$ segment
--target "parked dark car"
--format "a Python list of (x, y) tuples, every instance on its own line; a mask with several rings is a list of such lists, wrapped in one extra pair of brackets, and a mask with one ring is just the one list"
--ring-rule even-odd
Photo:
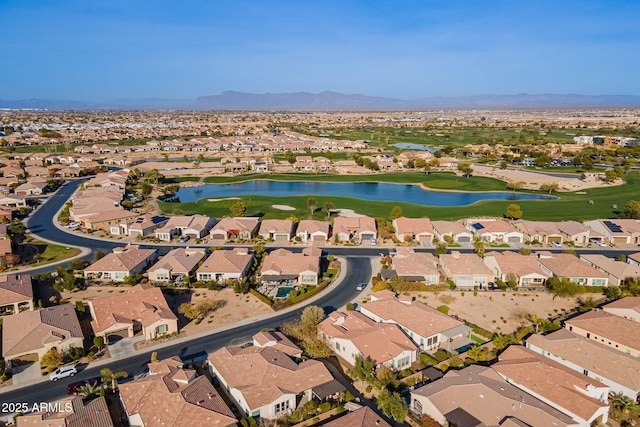
[(78, 381), (70, 383), (67, 387), (67, 394), (72, 395), (77, 395), (79, 392), (79, 388), (86, 385), (90, 385), (94, 387), (98, 386), (101, 382), (101, 377), (96, 377), (85, 380)]

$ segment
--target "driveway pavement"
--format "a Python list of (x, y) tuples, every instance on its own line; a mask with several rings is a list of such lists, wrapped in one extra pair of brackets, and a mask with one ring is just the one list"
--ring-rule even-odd
[(136, 353), (135, 344), (141, 342), (145, 340), (145, 336), (143, 335), (137, 337), (131, 338), (123, 338), (112, 344), (107, 345), (112, 359), (118, 359), (127, 357), (132, 355)]
[(24, 385), (28, 383), (32, 383), (42, 378), (41, 371), (40, 362), (34, 362), (27, 365), (23, 365), (15, 368), (12, 371), (13, 386), (20, 386)]

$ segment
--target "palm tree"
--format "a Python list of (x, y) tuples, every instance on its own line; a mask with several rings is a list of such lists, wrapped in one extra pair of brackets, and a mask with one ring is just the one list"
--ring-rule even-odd
[(621, 393), (613, 395), (610, 400), (613, 407), (621, 411), (623, 413), (628, 415), (631, 410), (636, 412), (640, 409), (640, 405), (633, 399), (626, 396)]
[(124, 378), (128, 377), (128, 373), (124, 371), (114, 372), (107, 368), (103, 368), (100, 372), (103, 382), (110, 382), (111, 389), (114, 391), (117, 390), (117, 379)]
[(104, 395), (104, 390), (103, 385), (99, 383), (94, 385), (90, 384), (86, 384), (77, 388), (77, 394), (82, 397), (83, 400), (89, 400), (95, 397), (99, 396)]
[(472, 346), (466, 353), (468, 357), (476, 361), (481, 361), (486, 360), (486, 352), (485, 352), (483, 347), (479, 346)]

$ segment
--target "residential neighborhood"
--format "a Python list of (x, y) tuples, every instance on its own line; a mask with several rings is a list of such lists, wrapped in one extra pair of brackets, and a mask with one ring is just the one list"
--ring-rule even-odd
[[(392, 193), (406, 186), (415, 192), (435, 174), (455, 187), (469, 178), (460, 153), (380, 148), (370, 141), (311, 135), (283, 126), (237, 132), (244, 126), (227, 124), (238, 136), (210, 135), (206, 134), (155, 138), (148, 133), (140, 143), (116, 143), (103, 139), (70, 145), (67, 153), (35, 152), (13, 153), (2, 160), (1, 194), (0, 257), (25, 256), (25, 265), (8, 265), (0, 278), (3, 375), (0, 380), (0, 400), (24, 389), (39, 397), (37, 388), (63, 406), (10, 411), (14, 425), (105, 425), (168, 426), (189, 425), (376, 426), (403, 425), (606, 426), (633, 425), (639, 396), (638, 299), (640, 221), (633, 218), (570, 219), (566, 216), (544, 220), (523, 219), (517, 190), (503, 202), (516, 211), (446, 215), (428, 207), (415, 211), (400, 202), (382, 214), (368, 206), (346, 205), (340, 195), (282, 196), (265, 203), (260, 194), (211, 196), (206, 186), (236, 184), (260, 174), (260, 180), (288, 181), (334, 179), (345, 184), (344, 175), (384, 177), (375, 186), (394, 174), (414, 174), (420, 180), (394, 182)], [(45, 256), (25, 253), (23, 241), (50, 227), (60, 236), (59, 245), (68, 250), (77, 241), (89, 246), (70, 257), (39, 265)], [(547, 194), (623, 185), (596, 171)], [(49, 203), (60, 203), (54, 214), (47, 213), (47, 226), (21, 233)], [(508, 166), (472, 165), (487, 180), (518, 169)], [(490, 149), (465, 145), (468, 157), (478, 160)], [(509, 181), (511, 187), (541, 190), (541, 182), (521, 184)], [(22, 147), (44, 143), (37, 137), (14, 141)]]

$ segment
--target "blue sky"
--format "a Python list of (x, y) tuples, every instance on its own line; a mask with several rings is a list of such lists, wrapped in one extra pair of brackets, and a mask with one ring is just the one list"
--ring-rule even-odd
[(408, 99), (430, 96), (459, 96), (485, 94), (558, 93), (640, 95), (640, 1), (514, 0), (497, 1), (487, 0), (308, 1), (144, 0), (15, 0), (0, 0), (0, 56), (3, 60), (0, 82), (0, 99), (42, 98), (99, 101), (126, 98), (191, 98), (232, 90), (259, 93), (336, 91)]

